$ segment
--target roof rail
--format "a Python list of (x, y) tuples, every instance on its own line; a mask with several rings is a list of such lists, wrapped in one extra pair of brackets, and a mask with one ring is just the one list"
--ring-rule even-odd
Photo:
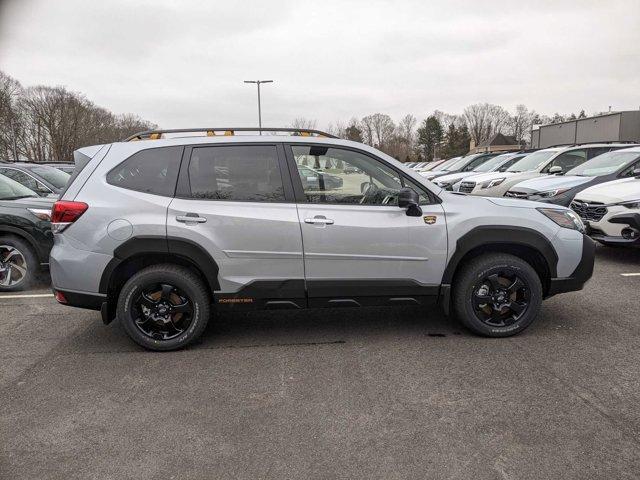
[(251, 127), (229, 128), (217, 128), (210, 127), (206, 128), (169, 129), (162, 129), (150, 130), (139, 132), (125, 139), (124, 141), (149, 140), (161, 139), (164, 134), (183, 133), (196, 133), (201, 132), (206, 133), (206, 136), (233, 136), (237, 132), (283, 132), (290, 133), (295, 136), (299, 136), (339, 138), (331, 134), (319, 130), (311, 129), (289, 128), (255, 128)]

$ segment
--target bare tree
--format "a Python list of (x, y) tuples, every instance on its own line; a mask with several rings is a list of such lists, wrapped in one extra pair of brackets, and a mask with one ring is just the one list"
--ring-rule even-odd
[(18, 104), (19, 98), (22, 93), (22, 88), (19, 82), (0, 71), (0, 158), (5, 159), (10, 158), (17, 162), (18, 158), (18, 138), (20, 135), (20, 124)]
[(82, 146), (118, 141), (138, 131), (152, 129), (155, 125), (131, 114), (116, 116), (107, 110), (95, 105), (82, 95), (60, 87), (37, 86), (23, 89), (18, 82), (0, 71), (0, 158), (23, 159), (31, 161), (45, 161), (50, 160), (73, 161), (73, 151)]
[(508, 112), (500, 106), (486, 103), (470, 105), (465, 109), (463, 115), (467, 125), (471, 139), (476, 145), (488, 140), (497, 133), (501, 133), (501, 131), (507, 127), (510, 117)]
[(516, 112), (511, 118), (509, 124), (509, 133), (521, 144), (526, 144), (530, 142), (531, 130), (536, 115), (535, 111), (529, 111), (525, 105), (520, 104), (516, 106)]
[(309, 119), (302, 117), (296, 117), (292, 122), (290, 127), (296, 129), (310, 129), (308, 130), (316, 129), (317, 120), (313, 119)]
[(395, 125), (391, 117), (385, 114), (376, 113), (365, 117), (364, 116), (361, 122), (363, 129), (363, 136), (365, 143), (374, 146), (383, 150), (394, 134), (395, 130)]

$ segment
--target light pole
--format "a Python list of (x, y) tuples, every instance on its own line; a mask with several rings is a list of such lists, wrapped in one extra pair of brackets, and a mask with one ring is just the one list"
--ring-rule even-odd
[[(262, 128), (261, 115), (261, 104), (260, 89), (260, 85), (266, 83), (273, 83), (273, 80), (245, 80), (244, 83), (255, 84), (257, 85), (258, 110), (259, 126), (260, 129)], [(263, 135), (262, 134), (261, 130), (259, 131), (260, 135)]]

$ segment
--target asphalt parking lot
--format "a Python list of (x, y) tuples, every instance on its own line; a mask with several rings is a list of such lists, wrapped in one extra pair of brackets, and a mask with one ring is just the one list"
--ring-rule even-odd
[(25, 293), (44, 296), (12, 298), (0, 294), (0, 440), (0, 477), (8, 479), (171, 479), (192, 478), (391, 479), (422, 478), (524, 479), (561, 478), (637, 479), (640, 475), (640, 276), (620, 275), (640, 272), (640, 251), (598, 247), (595, 276), (583, 291), (561, 295), (545, 302), (539, 321), (520, 336), (506, 339), (486, 339), (473, 336), (435, 311), (419, 308), (278, 312), (227, 315), (212, 322), (200, 344), (181, 352), (147, 353), (129, 341), (117, 324), (103, 326), (97, 312), (70, 309), (56, 304), (44, 285)]

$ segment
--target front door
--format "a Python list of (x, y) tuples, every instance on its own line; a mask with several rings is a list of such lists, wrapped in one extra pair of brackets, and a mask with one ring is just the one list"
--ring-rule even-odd
[[(290, 146), (290, 167), (299, 174), (293, 175), (298, 201), (298, 214), (303, 236), (305, 276), (310, 305), (332, 304), (337, 306), (343, 304), (415, 303), (423, 297), (436, 295), (446, 263), (447, 247), (446, 225), (442, 206), (431, 201), (425, 190), (382, 161), (362, 151), (324, 145), (294, 145)], [(417, 217), (408, 216), (405, 210), (397, 206), (397, 193), (405, 185), (420, 191), (423, 214)]]
[(285, 164), (282, 146), (265, 144), (235, 145), (228, 145), (195, 147), (191, 150), (188, 166), (182, 168), (177, 195), (168, 208), (167, 229), (168, 238), (176, 237), (189, 240), (204, 248), (218, 264), (220, 289), (214, 297), (220, 306), (245, 307), (271, 306), (275, 307), (306, 306), (301, 235), (296, 206), (291, 191), (289, 177), (282, 175)]

